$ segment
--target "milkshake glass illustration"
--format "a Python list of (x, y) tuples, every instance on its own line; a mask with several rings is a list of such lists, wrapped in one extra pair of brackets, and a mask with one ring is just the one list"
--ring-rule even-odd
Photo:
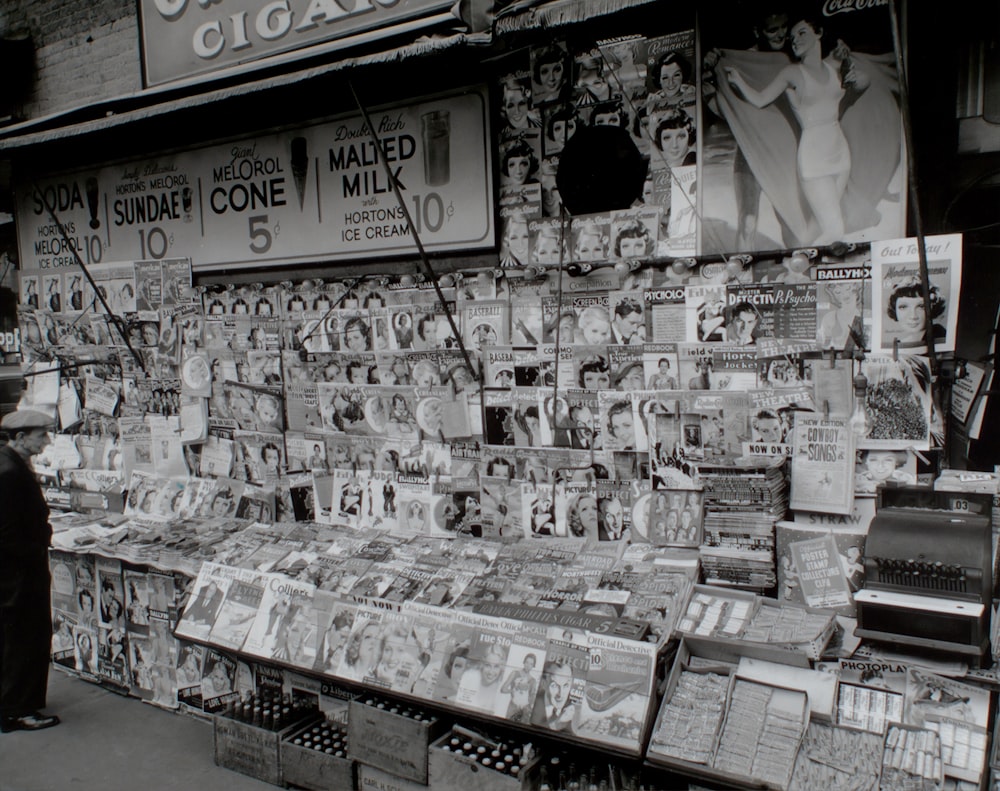
[(421, 117), (421, 125), (425, 183), (429, 186), (441, 186), (447, 184), (450, 180), (450, 114), (448, 110), (437, 110), (425, 113)]

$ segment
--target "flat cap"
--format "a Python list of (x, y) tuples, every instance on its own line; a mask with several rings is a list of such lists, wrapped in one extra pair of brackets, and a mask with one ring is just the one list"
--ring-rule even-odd
[(0, 422), (0, 428), (9, 431), (25, 430), (42, 427), (49, 428), (54, 427), (55, 419), (42, 411), (31, 409), (21, 409), (8, 413)]

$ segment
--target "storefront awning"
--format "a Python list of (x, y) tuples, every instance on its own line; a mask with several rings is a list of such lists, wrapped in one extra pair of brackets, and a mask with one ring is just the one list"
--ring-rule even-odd
[(555, 0), (543, 3), (538, 0), (525, 0), (510, 5), (496, 16), (493, 27), (495, 35), (501, 36), (522, 31), (555, 28), (617, 13), (632, 8), (651, 4), (662, 0)]
[[(129, 103), (142, 105), (119, 112), (109, 109), (104, 116), (73, 123), (58, 124), (58, 117), (41, 118), (8, 127), (0, 130), (0, 152), (10, 151), (119, 127), (131, 123), (189, 108), (208, 105), (218, 101), (282, 87), (341, 71), (374, 65), (405, 61), (410, 59), (468, 46), (485, 46), (491, 44), (490, 34), (468, 34), (462, 33), (445, 36), (425, 36), (409, 44), (381, 52), (343, 59), (322, 65), (217, 89), (150, 104), (149, 100), (163, 94), (164, 90), (153, 90), (116, 98), (108, 107), (120, 106)], [(175, 84), (168, 87), (174, 92), (179, 86)], [(453, 17), (442, 15), (453, 21)]]

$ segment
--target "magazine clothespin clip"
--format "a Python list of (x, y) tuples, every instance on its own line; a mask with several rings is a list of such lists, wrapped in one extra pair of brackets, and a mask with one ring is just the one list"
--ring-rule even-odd
[(918, 459), (926, 465), (930, 465), (931, 464), (930, 460), (913, 446), (906, 446), (905, 450), (912, 453)]
[(899, 338), (894, 338), (893, 343), (893, 347), (892, 356), (894, 362), (898, 362), (899, 356), (899, 349), (900, 343)]
[(830, 406), (828, 400), (824, 399), (822, 403), (822, 411), (824, 420), (829, 420), (830, 416)]
[(836, 349), (831, 348), (829, 351), (829, 367), (831, 370), (835, 368), (836, 364), (837, 354)]

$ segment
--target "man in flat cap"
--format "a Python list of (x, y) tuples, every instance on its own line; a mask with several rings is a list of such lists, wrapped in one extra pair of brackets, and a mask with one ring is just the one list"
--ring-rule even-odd
[(59, 724), (58, 717), (39, 713), (46, 703), (51, 637), (50, 582), (48, 551), (52, 531), (48, 520), (49, 510), (31, 464), (31, 458), (43, 451), (50, 441), (48, 432), (54, 422), (50, 416), (37, 410), (21, 409), (3, 417), (0, 426), (9, 435), (10, 443), (0, 448), (0, 729), (3, 733), (19, 730), (38, 730)]

